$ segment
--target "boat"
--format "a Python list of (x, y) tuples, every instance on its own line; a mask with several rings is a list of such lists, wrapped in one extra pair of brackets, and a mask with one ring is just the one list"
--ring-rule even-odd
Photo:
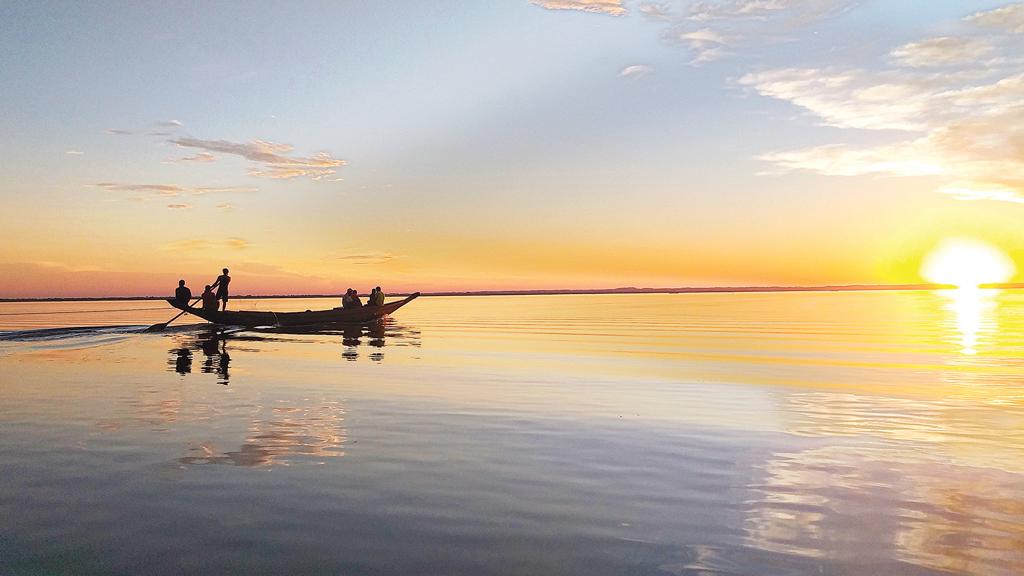
[(215, 324), (246, 327), (265, 326), (290, 327), (323, 325), (345, 323), (364, 323), (379, 319), (392, 313), (419, 296), (420, 292), (416, 292), (401, 300), (392, 301), (379, 306), (364, 306), (346, 309), (338, 308), (324, 310), (296, 312), (242, 311), (233, 311), (207, 310), (182, 304), (172, 299), (167, 299), (168, 303), (175, 308), (191, 314)]

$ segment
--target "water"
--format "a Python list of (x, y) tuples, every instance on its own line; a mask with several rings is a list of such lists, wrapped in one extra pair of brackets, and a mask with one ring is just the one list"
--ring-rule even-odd
[[(1024, 291), (976, 291), (419, 298), (382, 324), (301, 335), (265, 329), (216, 331), (182, 317), (163, 334), (139, 333), (148, 324), (166, 321), (174, 312), (153, 302), (0, 303), (0, 573), (5, 574), (811, 574), (1021, 574), (1024, 563)], [(233, 308), (299, 310), (331, 307), (335, 301), (285, 300), (232, 302)]]

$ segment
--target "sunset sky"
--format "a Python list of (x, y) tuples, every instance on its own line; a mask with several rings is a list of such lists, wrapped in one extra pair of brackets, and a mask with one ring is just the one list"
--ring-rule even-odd
[(664, 3), (610, 0), (498, 0), (485, 2), (83, 3), (3, 2), (0, 8), (0, 298), (168, 294), (182, 277), (196, 290), (228, 266), (236, 294), (327, 293), (382, 284), (387, 291), (921, 282), (919, 268), (928, 251), (950, 237), (970, 237), (1000, 247), (1024, 269), (1024, 3), (969, 1), (738, 0)]

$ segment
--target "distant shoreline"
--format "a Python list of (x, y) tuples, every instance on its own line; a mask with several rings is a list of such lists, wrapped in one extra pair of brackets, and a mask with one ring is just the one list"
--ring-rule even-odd
[[(948, 290), (957, 288), (953, 285), (931, 284), (857, 285), (791, 286), (740, 286), (706, 287), (644, 288), (628, 287), (605, 289), (503, 290), (465, 291), (447, 291), (420, 293), (422, 297), (439, 296), (509, 296), (532, 295), (592, 295), (615, 294), (669, 294), (714, 293), (803, 292), (872, 291)], [(161, 301), (171, 297), (167, 296), (121, 296), (87, 297), (21, 298), (0, 298), (2, 303), (35, 302), (123, 301)], [(232, 296), (232, 299), (286, 299), (309, 298), (340, 298), (342, 294), (306, 294), (302, 295), (246, 295)], [(1008, 283), (1006, 284), (985, 284), (980, 288), (995, 289), (1017, 289), (1024, 288), (1024, 283)], [(407, 296), (409, 293), (395, 293), (388, 296)]]

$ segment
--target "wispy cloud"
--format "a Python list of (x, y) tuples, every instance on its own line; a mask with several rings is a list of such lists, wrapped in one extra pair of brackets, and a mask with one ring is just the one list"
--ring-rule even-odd
[(65, 151), (65, 154), (69, 155), (73, 155), (77, 156), (84, 155), (84, 152), (79, 150), (74, 149), (70, 149)]
[[(778, 171), (802, 170), (829, 175), (933, 176), (946, 180), (936, 191), (963, 200), (988, 200), (1024, 203), (1024, 106), (1024, 73), (1020, 61), (997, 54), (998, 38), (989, 36), (984, 42), (967, 37), (947, 36), (927, 39), (900, 46), (890, 53), (891, 68), (879, 70), (857, 69), (774, 69), (745, 75), (738, 80), (761, 95), (791, 103), (807, 112), (818, 123), (836, 128), (887, 131), (891, 142), (867, 146), (836, 143), (797, 150), (773, 152), (760, 156)], [(988, 12), (968, 17), (966, 22), (976, 23), (987, 18)], [(980, 60), (1001, 62), (1002, 66), (977, 67)], [(928, 72), (930, 67), (940, 65), (949, 67), (941, 73)], [(1010, 22), (1004, 11), (999, 22)], [(1014, 26), (1005, 26), (1013, 34)]]
[(167, 207), (171, 209), (189, 209), (193, 206), (192, 205), (187, 203), (179, 203), (175, 204), (168, 204)]
[(706, 27), (696, 30), (685, 30), (678, 32), (677, 38), (688, 46), (694, 56), (690, 63), (698, 64), (717, 60), (728, 54), (727, 49), (728, 42), (722, 34), (714, 29)]
[(188, 187), (171, 184), (153, 184), (145, 183), (141, 184), (106, 182), (101, 182), (93, 185), (106, 190), (120, 192), (139, 192), (171, 197), (185, 194), (196, 195), (201, 195), (217, 193), (242, 193), (259, 191), (257, 188), (247, 187)]
[(906, 44), (897, 48), (891, 52), (891, 56), (896, 64), (911, 67), (937, 67), (959, 65), (975, 63), (992, 52), (994, 48), (985, 41), (958, 37), (943, 36)]
[(170, 127), (182, 127), (183, 123), (178, 120), (173, 119), (171, 120), (164, 121), (157, 123), (161, 126)]
[(248, 248), (251, 244), (249, 241), (241, 238), (233, 237), (217, 241), (213, 241), (206, 239), (185, 239), (172, 242), (166, 244), (161, 248), (167, 251), (186, 252), (206, 251), (218, 248), (225, 248), (233, 250), (242, 250)]
[(251, 168), (248, 173), (253, 176), (276, 179), (289, 179), (302, 176), (317, 177), (329, 176), (336, 173), (336, 168), (345, 165), (345, 160), (335, 158), (325, 151), (307, 157), (287, 155), (295, 149), (290, 145), (258, 140), (246, 143), (240, 143), (223, 140), (206, 140), (188, 137), (171, 140), (171, 142), (181, 147), (202, 149), (210, 153), (218, 153), (236, 155), (259, 165)]
[(639, 6), (639, 12), (649, 18), (660, 20), (668, 20), (671, 18), (672, 14), (669, 4), (652, 2), (642, 2)]
[(594, 13), (599, 13), (616, 16), (625, 15), (626, 9), (623, 5), (622, 0), (531, 0), (532, 4), (551, 10), (575, 10)]
[(636, 79), (641, 78), (650, 74), (654, 71), (654, 67), (647, 65), (630, 65), (620, 71), (619, 76), (622, 77)]
[(234, 209), (234, 205), (229, 203), (222, 203), (216, 205), (216, 208), (224, 210), (230, 210)]
[(107, 129), (107, 133), (113, 135), (126, 136), (136, 134), (132, 131), (121, 129), (115, 129)]
[(965, 18), (965, 21), (987, 27), (1000, 29), (1017, 34), (1024, 34), (1024, 3), (1017, 3), (992, 10), (975, 13)]
[(174, 161), (177, 162), (197, 162), (202, 163), (213, 162), (216, 160), (216, 156), (214, 154), (207, 152), (201, 152), (194, 155), (181, 158)]
[(783, 41), (792, 38), (797, 31), (836, 16), (857, 4), (860, 0), (719, 0), (692, 3), (687, 12), (673, 18), (663, 7), (649, 8), (654, 19), (671, 23), (665, 36), (687, 47), (693, 55), (690, 64), (699, 65), (744, 52), (756, 46)]
[(383, 264), (394, 260), (396, 257), (389, 253), (369, 253), (365, 254), (352, 254), (338, 257), (335, 259), (345, 261), (351, 264), (363, 265), (374, 264)]

